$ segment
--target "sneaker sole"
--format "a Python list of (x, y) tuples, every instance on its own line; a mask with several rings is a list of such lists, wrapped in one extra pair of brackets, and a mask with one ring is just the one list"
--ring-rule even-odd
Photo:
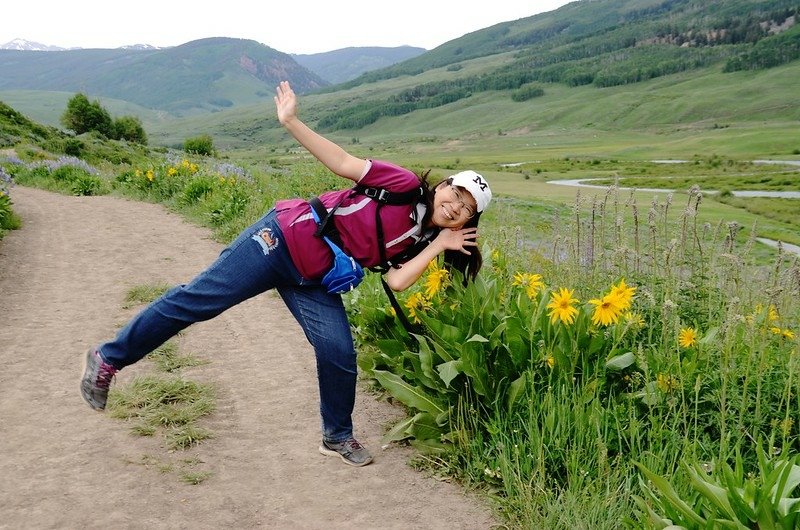
[(367, 465), (373, 461), (372, 457), (365, 461), (361, 463), (357, 463), (346, 459), (343, 455), (336, 451), (328, 449), (321, 444), (318, 449), (321, 454), (328, 456), (334, 456), (338, 457), (346, 464), (355, 467), (362, 467)]
[(102, 408), (95, 407), (95, 406), (85, 395), (83, 388), (83, 382), (87, 367), (88, 363), (89, 352), (93, 352), (94, 348), (92, 348), (83, 357), (82, 368), (80, 380), (80, 386), (81, 396), (84, 401), (89, 405), (91, 409), (99, 413), (104, 412), (104, 407)]

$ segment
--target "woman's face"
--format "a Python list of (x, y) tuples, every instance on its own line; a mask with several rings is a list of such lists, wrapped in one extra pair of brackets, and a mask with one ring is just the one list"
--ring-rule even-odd
[(465, 189), (461, 187), (451, 185), (444, 181), (435, 188), (433, 211), (431, 218), (431, 222), (435, 225), (441, 228), (460, 228), (476, 214), (477, 210), (477, 204), (473, 196)]

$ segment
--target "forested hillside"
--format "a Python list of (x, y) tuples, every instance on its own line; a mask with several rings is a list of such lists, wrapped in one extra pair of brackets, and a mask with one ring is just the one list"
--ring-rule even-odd
[[(571, 86), (592, 85), (599, 88), (635, 83), (674, 73), (720, 64), (725, 72), (771, 68), (800, 58), (800, 29), (796, 24), (799, 6), (792, 0), (771, 0), (763, 1), (729, 0), (706, 2), (691, 0), (667, 0), (660, 2), (641, 0), (602, 0), (574, 2), (554, 11), (484, 29), (445, 44), (421, 56), (382, 70), (368, 73), (338, 88), (352, 87), (419, 73), (444, 66), (452, 75), (452, 79), (417, 85), (385, 100), (361, 101), (323, 116), (320, 126), (332, 130), (362, 127), (384, 116), (402, 115), (417, 109), (437, 107), (489, 90), (515, 90), (514, 99), (522, 100), (543, 95), (547, 83), (559, 83)], [(514, 58), (478, 75), (458, 75), (468, 59), (513, 51)]]

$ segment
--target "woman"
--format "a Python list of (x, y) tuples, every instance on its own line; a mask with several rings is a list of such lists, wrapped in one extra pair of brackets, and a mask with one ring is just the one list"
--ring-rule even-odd
[[(173, 288), (132, 319), (113, 340), (88, 351), (81, 386), (82, 396), (93, 409), (104, 410), (113, 374), (136, 362), (190, 324), (211, 319), (232, 306), (274, 287), (303, 329), (316, 354), (323, 432), (320, 453), (339, 457), (348, 465), (363, 466), (373, 461), (369, 452), (354, 439), (351, 416), (355, 402), (356, 354), (346, 314), (340, 295), (328, 293), (319, 280), (331, 267), (331, 252), (322, 238), (313, 236), (317, 226), (305, 199), (277, 201), (275, 208), (246, 230), (222, 252), (215, 262), (188, 284)], [(385, 274), (391, 289), (399, 291), (411, 286), (423, 273), (429, 262), (444, 252), (446, 262), (473, 278), (480, 267), (480, 254), (477, 248), (477, 221), (491, 199), (491, 191), (483, 178), (475, 172), (462, 172), (428, 190), (425, 205), (384, 205), (380, 212), (384, 233), (385, 253), (390, 259), (415, 242), (426, 229), (439, 230), (433, 241), (418, 254)], [(293, 137), (332, 172), (364, 185), (400, 192), (420, 187), (420, 179), (412, 172), (391, 164), (357, 158), (307, 127), (296, 115), (296, 98), (288, 82), (280, 82), (275, 100), (279, 121)], [(334, 218), (345, 252), (366, 268), (381, 264), (375, 224), (376, 201), (364, 196), (353, 196), (349, 189), (323, 194), (320, 198), (328, 209), (337, 204)]]

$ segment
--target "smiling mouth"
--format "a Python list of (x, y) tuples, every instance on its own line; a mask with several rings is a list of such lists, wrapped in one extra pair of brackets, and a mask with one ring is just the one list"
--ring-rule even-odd
[(455, 218), (452, 214), (452, 213), (448, 211), (446, 207), (443, 205), (442, 204), (442, 209), (444, 213), (445, 217), (446, 217), (450, 220), (455, 220)]

